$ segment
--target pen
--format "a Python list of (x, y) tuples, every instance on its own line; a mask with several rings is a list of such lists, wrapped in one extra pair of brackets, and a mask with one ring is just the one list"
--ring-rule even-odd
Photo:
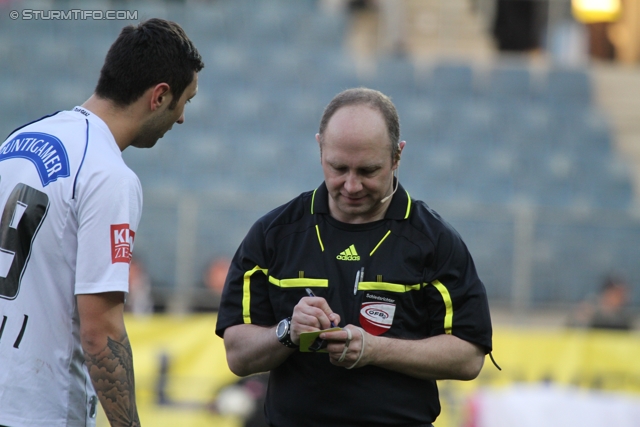
[(364, 277), (364, 266), (359, 270), (357, 271), (355, 279), (354, 287), (354, 291), (353, 292), (355, 296), (357, 293), (359, 283), (363, 281)]
[[(306, 291), (309, 297), (316, 297), (314, 293), (308, 288), (306, 288)], [(330, 324), (332, 328), (336, 326), (335, 325), (334, 322), (330, 319)]]

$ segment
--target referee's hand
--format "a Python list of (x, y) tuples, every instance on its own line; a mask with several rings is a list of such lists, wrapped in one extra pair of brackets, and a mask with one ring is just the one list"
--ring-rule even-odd
[(340, 316), (333, 312), (324, 298), (315, 296), (317, 297), (303, 297), (294, 308), (291, 323), (291, 339), (295, 344), (299, 344), (299, 338), (301, 333), (306, 332), (312, 332), (325, 329), (328, 329), (332, 327), (331, 323), (338, 325), (340, 321)]
[(333, 365), (344, 367), (348, 369), (367, 365), (365, 353), (370, 354), (370, 350), (367, 346), (372, 344), (371, 336), (361, 328), (350, 324), (339, 331), (321, 333), (319, 337), (328, 341), (327, 351), (329, 351), (330, 361)]

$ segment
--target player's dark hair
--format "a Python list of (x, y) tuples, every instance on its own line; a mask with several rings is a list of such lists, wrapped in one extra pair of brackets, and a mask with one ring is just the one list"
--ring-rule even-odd
[(346, 106), (359, 105), (366, 105), (380, 112), (383, 116), (386, 123), (388, 133), (391, 146), (391, 156), (392, 160), (399, 160), (399, 151), (400, 125), (397, 110), (389, 97), (378, 91), (371, 89), (363, 87), (348, 89), (335, 96), (325, 108), (320, 122), (319, 131), (320, 140), (322, 143), (324, 133), (331, 118), (339, 109)]
[(173, 97), (169, 108), (173, 109), (186, 88), (192, 81), (194, 72), (198, 72), (205, 66), (200, 55), (192, 42), (177, 23), (157, 18), (153, 18), (143, 22), (136, 26), (131, 25), (124, 27), (116, 40), (111, 46), (106, 56), (95, 91), (97, 96), (110, 100), (120, 106), (127, 106), (139, 99), (146, 90), (160, 83), (168, 83)]

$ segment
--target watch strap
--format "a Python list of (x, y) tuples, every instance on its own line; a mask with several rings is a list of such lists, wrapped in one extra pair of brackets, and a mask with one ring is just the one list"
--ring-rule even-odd
[(289, 348), (298, 349), (300, 345), (296, 345), (291, 339), (291, 317), (282, 320), (287, 322), (288, 326), (287, 327), (287, 331), (282, 337), (278, 336), (278, 341), (285, 346)]

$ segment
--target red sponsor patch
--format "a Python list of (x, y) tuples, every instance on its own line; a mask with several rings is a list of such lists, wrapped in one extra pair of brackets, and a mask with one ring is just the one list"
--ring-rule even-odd
[(133, 243), (135, 234), (135, 232), (129, 229), (129, 224), (115, 224), (110, 226), (111, 236), (112, 263), (119, 263), (117, 262), (129, 263), (131, 259)]

